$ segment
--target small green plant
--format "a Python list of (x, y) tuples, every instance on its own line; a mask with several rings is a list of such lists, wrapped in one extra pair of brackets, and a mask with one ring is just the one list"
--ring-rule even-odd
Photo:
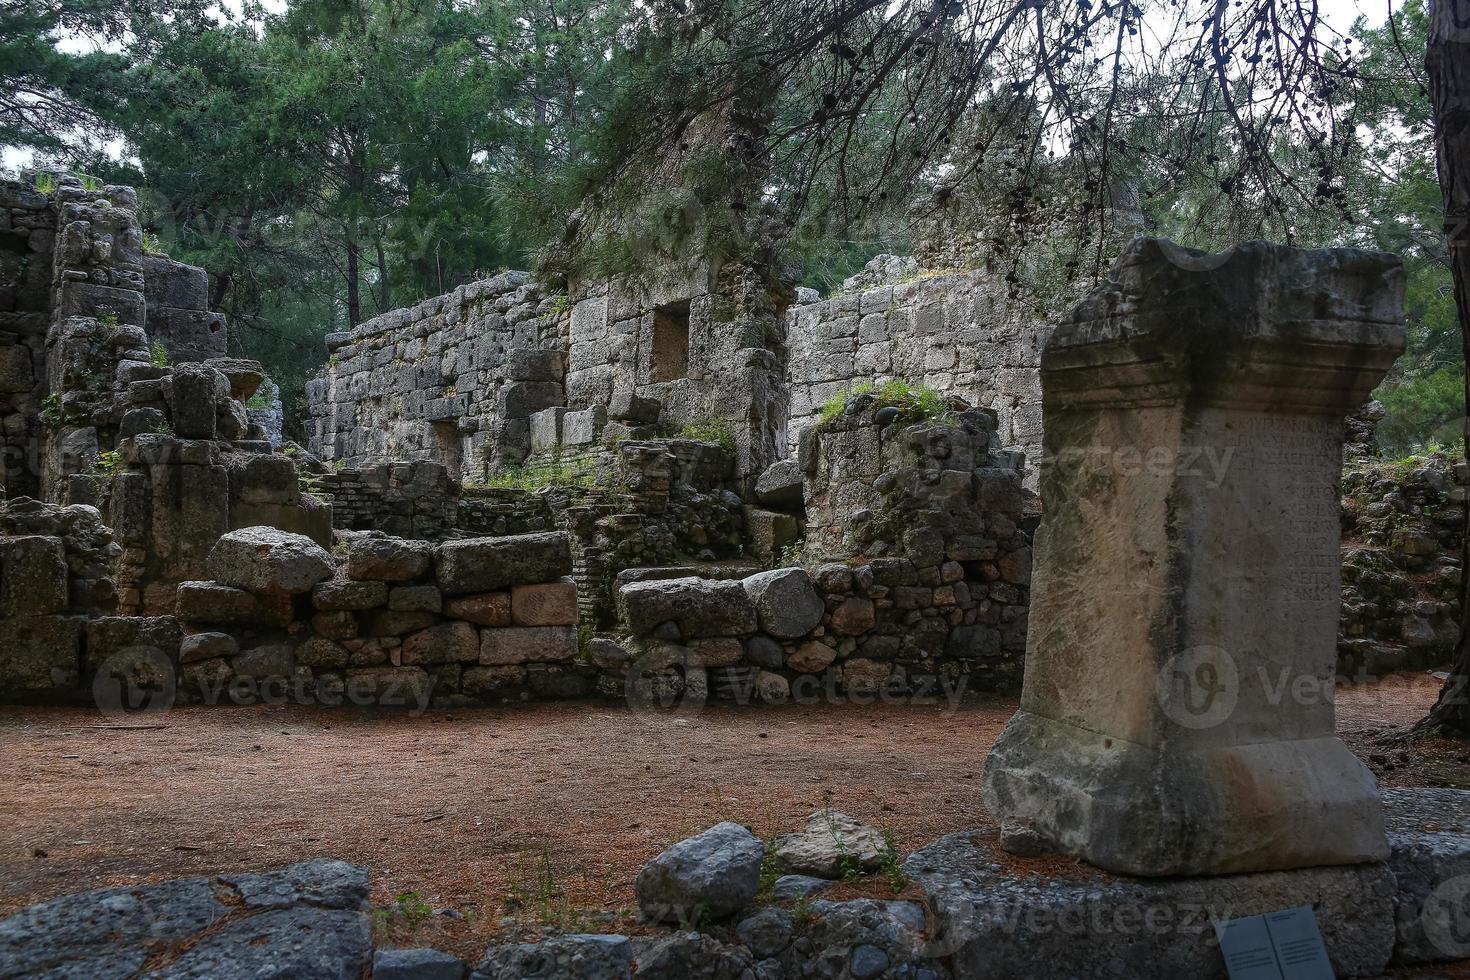
[(168, 351), (161, 341), (155, 340), (151, 346), (149, 359), (152, 366), (156, 368), (167, 368), (170, 364), (170, 356)]
[(49, 425), (55, 425), (60, 422), (62, 416), (59, 395), (54, 392), (44, 397), (42, 401), (40, 414), (42, 421)]
[(258, 410), (268, 410), (279, 396), (279, 387), (267, 376), (262, 382), (258, 389), (247, 402), (247, 408)]
[(156, 233), (144, 231), (142, 238), (142, 247), (144, 252), (151, 255), (165, 256), (166, 254), (161, 240)]
[(121, 464), (121, 456), (116, 450), (99, 453), (95, 463), (95, 471), (103, 475), (108, 476), (113, 475)]
[(77, 174), (84, 189), (91, 192), (103, 191), (105, 185), (101, 179), (90, 175), (82, 174)]
[(586, 931), (588, 924), (583, 916), (568, 904), (549, 850), (544, 847), (537, 853), (521, 852), (517, 856), (510, 873), (505, 908), (508, 914), (523, 911), (533, 913), (542, 924), (570, 932)]
[(562, 294), (557, 296), (553, 303), (552, 309), (552, 313), (557, 316), (567, 315), (571, 309), (571, 303), (567, 295)]
[(157, 434), (168, 437), (173, 437), (175, 433), (171, 423), (167, 421), (162, 421), (153, 432)]
[(897, 407), (905, 418), (915, 422), (940, 416), (946, 411), (942, 393), (935, 389), (924, 385), (912, 385), (901, 379), (894, 379), (879, 385), (868, 382), (860, 382), (835, 394), (824, 403), (819, 413), (819, 423), (824, 424), (829, 423), (843, 413), (850, 398), (857, 395), (870, 394), (876, 396), (874, 408)]
[(880, 868), (888, 883), (890, 889), (895, 895), (900, 893), (909, 885), (909, 879), (902, 869), (900, 855), (895, 839), (891, 831), (884, 829), (882, 833), (884, 844), (884, 848), (880, 855), (881, 864)]
[(97, 318), (99, 323), (107, 332), (115, 332), (118, 328), (120, 324), (119, 315), (115, 311), (109, 310), (99, 310)]
[(759, 903), (769, 903), (773, 898), (775, 884), (781, 873), (775, 850), (775, 836), (765, 838), (763, 856), (760, 871), (758, 897)]
[(395, 933), (401, 936), (412, 936), (427, 922), (432, 918), (434, 910), (417, 891), (400, 893), (389, 907), (373, 909), (374, 928), (384, 935)]
[(56, 187), (55, 176), (48, 172), (39, 172), (35, 175), (34, 182), (35, 190), (40, 193), (49, 195), (54, 192)]
[(772, 569), (802, 566), (803, 562), (803, 542), (799, 540), (782, 546), (773, 557)]
[(794, 904), (791, 909), (792, 925), (799, 930), (804, 929), (811, 924), (815, 917), (808, 896), (801, 896)]
[(592, 460), (580, 459), (564, 460), (558, 454), (545, 461), (530, 463), (524, 466), (504, 468), (484, 481), (483, 486), (490, 489), (510, 489), (531, 491), (555, 487), (575, 489), (587, 489), (596, 486), (595, 464)]
[(675, 433), (675, 438), (688, 439), (718, 444), (724, 451), (733, 453), (736, 448), (735, 438), (726, 419), (713, 418), (688, 422)]

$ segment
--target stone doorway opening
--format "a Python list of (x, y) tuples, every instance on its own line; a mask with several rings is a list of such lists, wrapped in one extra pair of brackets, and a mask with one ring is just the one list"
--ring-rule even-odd
[(463, 443), (456, 420), (440, 420), (432, 423), (431, 427), (438, 459), (446, 466), (450, 478), (457, 483), (462, 479)]
[(655, 383), (679, 380), (688, 377), (689, 360), (690, 301), (686, 300), (657, 306), (654, 312), (650, 370), (650, 380)]

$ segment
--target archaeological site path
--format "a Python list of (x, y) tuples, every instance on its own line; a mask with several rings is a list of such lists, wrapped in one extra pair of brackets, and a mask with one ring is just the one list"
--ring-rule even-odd
[[(400, 913), (386, 923), (437, 947), (477, 956), (512, 912), (520, 924), (554, 923), (594, 931), (638, 931), (631, 915), (619, 919), (591, 911), (633, 907), (632, 882), (642, 864), (672, 843), (726, 818), (746, 824), (762, 835), (791, 831), (824, 803), (891, 831), (904, 852), (944, 834), (987, 823), (978, 780), (986, 756), (1017, 702), (988, 695), (959, 708), (899, 706), (712, 707), (677, 720), (645, 721), (619, 704), (563, 702), (498, 709), (432, 710), (423, 716), (296, 707), (181, 708), (148, 722), (162, 727), (126, 729), (88, 709), (0, 707), (0, 915), (57, 894), (221, 870), (271, 868), (325, 853), (365, 866), (372, 874), (375, 906), (390, 906), (411, 891), (436, 911), (421, 924)], [(1373, 687), (1345, 690), (1338, 696), (1339, 731), (1386, 785), (1448, 784), (1470, 788), (1470, 760), (1426, 746), (1421, 757), (1383, 756), (1362, 732), (1418, 720), (1432, 702), (1440, 682), (1424, 674), (1401, 674)]]

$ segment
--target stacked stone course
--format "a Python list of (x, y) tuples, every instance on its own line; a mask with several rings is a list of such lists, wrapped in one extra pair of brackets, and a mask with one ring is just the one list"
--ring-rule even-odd
[(564, 402), (566, 303), (521, 272), (507, 272), (406, 309), (390, 312), (326, 338), (330, 359), (323, 376), (307, 383), (309, 448), (321, 457), (359, 468), (389, 460), (435, 460), (445, 464), (456, 478), (485, 474), (485, 465), (519, 464), (530, 449), (530, 415)]

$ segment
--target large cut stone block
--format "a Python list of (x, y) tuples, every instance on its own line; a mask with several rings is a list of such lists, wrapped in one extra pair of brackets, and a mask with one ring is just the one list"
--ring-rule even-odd
[(54, 691), (76, 687), (79, 680), (79, 645), (85, 619), (81, 617), (40, 616), (23, 619), (0, 619), (0, 695)]
[(1255, 242), (1216, 256), (1190, 252), (1157, 240), (1138, 240), (1052, 336), (1042, 355), (1046, 457), (1040, 483), (1047, 510), (1037, 536), (1023, 702), (993, 751), (986, 768), (986, 799), (997, 818), (1029, 820), (1052, 846), (1111, 870), (1150, 875), (1240, 872), (1379, 860), (1387, 856), (1378, 789), (1371, 775), (1335, 737), (1332, 695), (1339, 602), (1339, 479), (1344, 415), (1363, 402), (1403, 347), (1403, 268), (1392, 256), (1348, 250), (1306, 251)]
[(68, 573), (64, 547), (60, 538), (36, 535), (0, 539), (0, 616), (19, 617), (57, 613), (66, 609), (68, 602)]
[(221, 357), (227, 353), (227, 334), (225, 318), (222, 314), (200, 310), (157, 308), (150, 306), (147, 312), (147, 328), (149, 336), (162, 343), (175, 364), (199, 362)]
[(686, 577), (674, 579), (634, 582), (620, 588), (617, 599), (621, 618), (634, 636), (649, 635), (663, 623), (674, 623), (683, 638), (737, 636), (756, 632), (758, 624), (756, 605), (740, 582)]
[(500, 537), (488, 537), (446, 542), (438, 549), (437, 574), (441, 590), (448, 597), (495, 591), (515, 586), (556, 581), (572, 572), (570, 546), (566, 535), (558, 531)]
[(203, 268), (186, 264), (161, 256), (145, 255), (142, 262), (145, 281), (145, 297), (150, 310), (155, 307), (164, 307), (182, 310), (205, 310), (208, 304), (208, 274)]

